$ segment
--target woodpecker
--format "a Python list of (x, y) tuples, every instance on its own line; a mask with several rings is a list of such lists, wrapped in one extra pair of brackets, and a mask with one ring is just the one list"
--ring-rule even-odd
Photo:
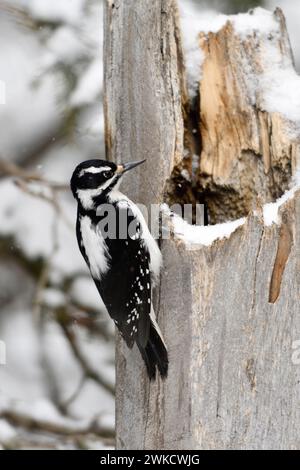
[[(108, 312), (129, 348), (136, 343), (146, 366), (149, 379), (155, 379), (157, 367), (163, 379), (168, 375), (168, 355), (165, 343), (155, 317), (152, 301), (152, 290), (158, 280), (162, 259), (161, 253), (157, 244), (150, 232), (140, 209), (129, 198), (119, 191), (121, 181), (125, 173), (143, 163), (145, 160), (117, 165), (112, 162), (96, 159), (82, 162), (74, 170), (70, 184), (73, 195), (78, 204), (76, 230), (79, 248)], [(108, 213), (114, 216), (109, 219)]]

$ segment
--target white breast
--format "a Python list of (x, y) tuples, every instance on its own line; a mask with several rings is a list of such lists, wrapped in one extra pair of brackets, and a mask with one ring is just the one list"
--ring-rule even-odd
[(110, 259), (106, 244), (101, 232), (97, 230), (96, 226), (93, 225), (91, 219), (87, 216), (85, 216), (80, 219), (80, 228), (82, 239), (83, 244), (89, 263), (91, 273), (94, 278), (101, 279), (101, 276), (106, 273), (109, 268), (109, 259)]

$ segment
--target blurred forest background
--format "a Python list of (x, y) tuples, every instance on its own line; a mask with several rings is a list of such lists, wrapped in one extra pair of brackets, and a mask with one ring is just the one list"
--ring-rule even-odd
[[(0, 105), (0, 340), (6, 343), (6, 365), (0, 365), (0, 448), (52, 448), (65, 449), (114, 447), (114, 329), (106, 314), (77, 247), (74, 227), (77, 208), (68, 188), (71, 173), (78, 162), (93, 157), (104, 158), (102, 92), (102, 0), (0, 0), (0, 80), (6, 84), (6, 103)], [(300, 45), (298, 27), (300, 23), (300, 0), (179, 0), (187, 15), (243, 12), (257, 5), (272, 9), (280, 5), (286, 16), (297, 67), (300, 68)]]

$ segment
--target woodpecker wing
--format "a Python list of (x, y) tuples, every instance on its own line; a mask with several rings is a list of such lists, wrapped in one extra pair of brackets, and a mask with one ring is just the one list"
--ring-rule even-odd
[(135, 339), (143, 348), (147, 343), (149, 337), (151, 302), (151, 290), (150, 255), (142, 239), (141, 225), (137, 217), (133, 214), (129, 205), (117, 203), (116, 208), (117, 221), (116, 226), (116, 237), (107, 237), (105, 240), (110, 257), (108, 270), (100, 280), (94, 279), (98, 289), (109, 313), (129, 347), (133, 346)]

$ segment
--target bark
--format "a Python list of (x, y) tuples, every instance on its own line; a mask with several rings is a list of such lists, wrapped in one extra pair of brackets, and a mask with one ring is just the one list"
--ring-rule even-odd
[(280, 36), (269, 37), (259, 36), (254, 33), (244, 38), (236, 33), (230, 20), (219, 32), (201, 36), (200, 43), (205, 56), (203, 67), (203, 77), (200, 84), (201, 108), (201, 117), (200, 121), (202, 142), (202, 150), (198, 178), (199, 190), (207, 193), (207, 202), (212, 223), (240, 217), (250, 212), (255, 206), (258, 195), (266, 203), (279, 197), (288, 186), (295, 163), (294, 158), (299, 142), (292, 139), (289, 132), (289, 125), (280, 114), (265, 111), (262, 97), (255, 91), (256, 97), (253, 101), (252, 81), (255, 77), (259, 82), (267, 66), (266, 51), (272, 44), (278, 54), (282, 67), (293, 61), (285, 20), (282, 11), (278, 9), (273, 13), (280, 26)]
[[(220, 72), (224, 61), (224, 48), (235, 49), (241, 44), (228, 23), (221, 32), (209, 36), (200, 89), (201, 108), (187, 100), (182, 52), (176, 3), (172, 0), (149, 2), (121, 1), (105, 1), (105, 105), (107, 156), (115, 161), (147, 158), (147, 165), (136, 174), (129, 176), (126, 191), (135, 201), (147, 204), (178, 200), (177, 188), (182, 167), (191, 170), (191, 160), (184, 150), (186, 146), (191, 154), (199, 145), (191, 131), (198, 108), (198, 124), (203, 141), (199, 170), (193, 183), (184, 186), (181, 201), (200, 201), (204, 191), (213, 221), (249, 213), (245, 223), (227, 239), (219, 240), (209, 247), (188, 245), (175, 239), (162, 241), (164, 265), (156, 300), (156, 312), (169, 349), (170, 367), (167, 380), (149, 383), (137, 348), (129, 351), (124, 342), (117, 338), (116, 362), (117, 366), (116, 417), (117, 449), (296, 448), (300, 446), (299, 415), (299, 369), (292, 362), (293, 342), (300, 338), (300, 321), (297, 315), (299, 295), (299, 226), (300, 196), (299, 192), (281, 208), (281, 223), (265, 227), (259, 205), (284, 192), (291, 175), (299, 144), (288, 136), (286, 123), (280, 115), (271, 115), (251, 108), (242, 84), (240, 53), (231, 58), (236, 71), (233, 81), (238, 90), (232, 97), (225, 71)], [(222, 141), (219, 147), (209, 143), (220, 140), (215, 122), (225, 113), (223, 98), (230, 100), (230, 111), (235, 115), (242, 101), (244, 108), (233, 124), (231, 118), (221, 127)], [(218, 105), (218, 116), (214, 115), (209, 100), (209, 78), (213, 87), (222, 86), (222, 93), (216, 95), (214, 104)], [(230, 181), (235, 195), (223, 211), (219, 209)], [(283, 54), (291, 57), (282, 16), (282, 36), (279, 42)], [(250, 39), (247, 47), (252, 53), (253, 63), (258, 59)], [(270, 126), (277, 129), (276, 136), (270, 135)], [(251, 212), (254, 204), (259, 207), (256, 216)], [(230, 152), (231, 145), (235, 145), (235, 152)], [(258, 192), (262, 200), (256, 202)], [(231, 131), (236, 125), (240, 131)]]
[(182, 68), (176, 3), (172, 0), (166, 0), (150, 2), (126, 0), (107, 0), (105, 6), (104, 45), (105, 56), (104, 97), (106, 157), (117, 161), (132, 161), (146, 158), (147, 162), (142, 171), (135, 173), (134, 181), (130, 179), (128, 191), (133, 199), (143, 204), (162, 202), (165, 181), (170, 175), (173, 167), (181, 161), (183, 152), (183, 140), (182, 136), (183, 120), (181, 109), (181, 84)]
[[(161, 285), (159, 319), (170, 353), (170, 368), (166, 382), (149, 383), (143, 376), (138, 354), (127, 351), (123, 343), (119, 344), (117, 376), (117, 444), (119, 448), (132, 449), (291, 449), (300, 447), (299, 415), (299, 366), (292, 364), (293, 342), (300, 338), (299, 301), (300, 192), (295, 199), (287, 203), (284, 209), (282, 226), (265, 227), (261, 218), (253, 216), (227, 240), (220, 240), (211, 246), (189, 251), (183, 243), (170, 242), (164, 245), (164, 267)], [(280, 250), (290, 253), (281, 265), (278, 260)], [(291, 234), (285, 239), (283, 228)], [(275, 290), (278, 294), (277, 299), (272, 295)]]

